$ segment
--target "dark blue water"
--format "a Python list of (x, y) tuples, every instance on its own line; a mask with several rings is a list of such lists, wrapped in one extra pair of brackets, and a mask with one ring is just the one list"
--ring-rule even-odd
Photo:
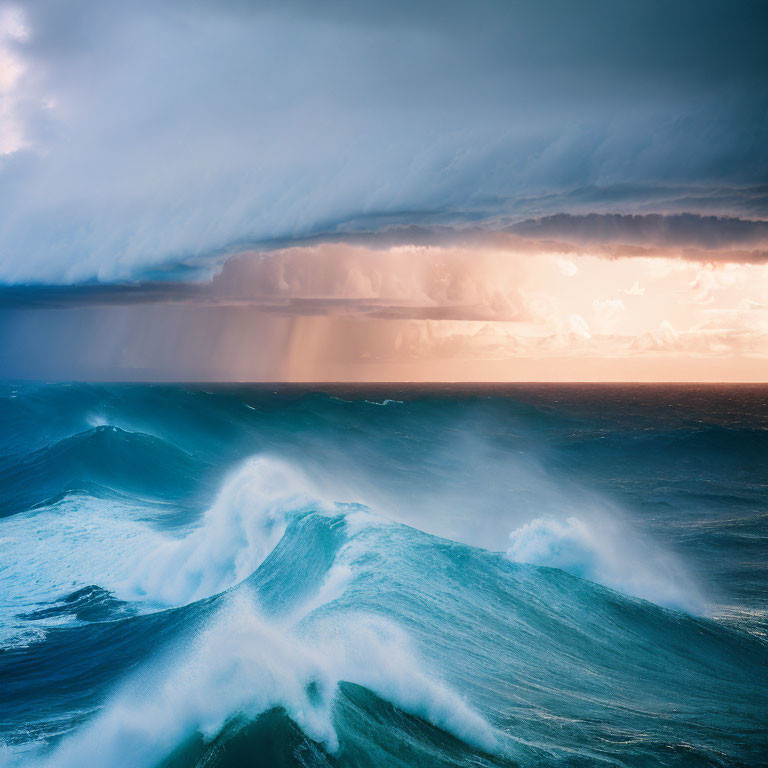
[(0, 387), (0, 765), (20, 766), (646, 766), (767, 766), (768, 762), (768, 386), (333, 386), (317, 392), (302, 387), (22, 385)]

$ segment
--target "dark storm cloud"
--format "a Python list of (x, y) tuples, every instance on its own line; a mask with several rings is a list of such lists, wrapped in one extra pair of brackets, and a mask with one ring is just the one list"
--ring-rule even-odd
[[(473, 303), (465, 302), (465, 265), (479, 264), (480, 258), (472, 249), (504, 254), (557, 253), (567, 257), (587, 252), (605, 258), (671, 256), (710, 262), (768, 263), (768, 221), (689, 214), (556, 214), (503, 226), (497, 221), (459, 227), (399, 225), (400, 216), (374, 220), (380, 227), (336, 232), (312, 238), (275, 241), (224, 259), (218, 272), (205, 281), (153, 280), (113, 283), (90, 282), (71, 285), (0, 285), (0, 310), (58, 309), (118, 305), (181, 303), (208, 306), (250, 307), (263, 312), (302, 316), (346, 313), (384, 318), (453, 319), (520, 319), (518, 308), (504, 304), (500, 308), (495, 296), (472, 294)], [(406, 293), (394, 301), (393, 289), (410, 271), (425, 306)], [(430, 250), (397, 257), (383, 250), (402, 245), (438, 246)], [(351, 275), (357, 275), (365, 295), (349, 294)], [(400, 276), (390, 285), (380, 277), (388, 271)], [(435, 270), (433, 277), (424, 276), (425, 263)]]
[(517, 286), (489, 277), (489, 269), (511, 273), (506, 255), (493, 250), (483, 254), (460, 248), (416, 250), (412, 247), (384, 253), (375, 249), (340, 243), (298, 247), (268, 253), (256, 252), (242, 254), (225, 262), (220, 273), (206, 283), (156, 282), (62, 286), (50, 285), (0, 286), (0, 311), (71, 310), (81, 308), (106, 308), (115, 306), (182, 305), (203, 309), (230, 308), (291, 317), (341, 315), (387, 319), (424, 319), (519, 320), (524, 312)]
[(716, 250), (761, 245), (768, 247), (768, 221), (689, 214), (655, 215), (593, 214), (582, 215), (559, 214), (522, 221), (511, 228), (516, 234), (537, 238), (558, 238), (580, 243), (622, 243), (632, 245), (646, 245), (688, 247)]
[(761, 2), (452, 2), (112, 2), (81, 0), (65, 4), (51, 1), (20, 5), (28, 37), (0, 36), (0, 45), (25, 67), (22, 75), (0, 95), (0, 127), (19, 129), (20, 146), (0, 158), (0, 280), (6, 284), (108, 282), (209, 276), (232, 252), (244, 247), (333, 238), (396, 240), (408, 229), (425, 237), (464, 237), (473, 230), (504, 230), (517, 221), (554, 214), (695, 212), (758, 218), (768, 216), (768, 85), (768, 47), (763, 43), (768, 6)]

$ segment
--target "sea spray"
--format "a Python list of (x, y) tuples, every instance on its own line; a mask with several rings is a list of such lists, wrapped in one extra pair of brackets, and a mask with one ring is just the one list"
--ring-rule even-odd
[(340, 624), (317, 623), (294, 634), (293, 627), (264, 618), (246, 594), (240, 593), (228, 601), (206, 627), (144, 669), (126, 683), (95, 720), (80, 733), (67, 740), (41, 765), (60, 768), (108, 765), (112, 768), (150, 768), (195, 733), (211, 741), (234, 716), (250, 720), (275, 707), (283, 708), (308, 737), (333, 754), (340, 747), (333, 723), (333, 705), (341, 680), (364, 686), (407, 711), (424, 718), (485, 750), (493, 750), (497, 742), (491, 727), (450, 689), (431, 678), (422, 661), (417, 659), (406, 634), (388, 619), (347, 613)]
[(674, 557), (659, 546), (641, 540), (639, 535), (615, 519), (611, 521), (595, 519), (589, 524), (575, 517), (564, 519), (538, 518), (510, 532), (507, 554), (512, 561), (560, 568), (572, 574), (665, 606), (700, 613), (706, 609), (706, 604), (699, 591)]

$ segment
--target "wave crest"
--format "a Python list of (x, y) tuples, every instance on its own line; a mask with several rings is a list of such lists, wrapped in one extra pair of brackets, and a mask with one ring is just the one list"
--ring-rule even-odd
[(334, 702), (343, 681), (364, 686), (405, 711), (424, 718), (473, 745), (491, 751), (497, 744), (494, 730), (457, 695), (424, 671), (404, 632), (392, 622), (376, 616), (348, 614), (341, 623), (316, 625), (301, 637), (287, 626), (267, 621), (245, 595), (237, 595), (197, 638), (163, 661), (150, 666), (127, 685), (83, 731), (64, 741), (45, 764), (54, 767), (101, 765), (136, 768), (153, 766), (196, 732), (209, 742), (236, 716), (250, 720), (275, 707), (283, 708), (307, 736), (333, 754), (339, 749), (339, 739), (334, 726)]
[(155, 549), (142, 558), (134, 572), (134, 583), (126, 585), (126, 590), (139, 598), (148, 598), (170, 605), (185, 604), (221, 592), (248, 577), (264, 560), (274, 548), (284, 533), (289, 515), (305, 509), (323, 510), (329, 505), (320, 500), (306, 477), (294, 467), (278, 459), (263, 456), (249, 459), (226, 481), (214, 504), (207, 510), (199, 527), (182, 539), (166, 539)]
[(512, 561), (557, 568), (632, 596), (642, 598), (667, 607), (701, 614), (705, 608), (705, 603), (698, 591), (669, 554), (651, 546), (626, 530), (619, 529), (614, 521), (595, 521), (590, 525), (575, 516), (563, 520), (544, 518), (535, 519), (510, 533), (507, 555)]
[[(328, 507), (313, 491), (311, 484), (298, 469), (276, 458), (258, 457), (248, 460), (227, 479), (213, 505), (204, 514), (198, 526), (179, 538), (148, 525), (143, 519), (151, 511), (141, 505), (71, 494), (50, 507), (15, 516), (4, 523), (3, 542), (8, 562), (0, 574), (0, 609), (15, 614), (34, 614), (40, 624), (39, 606), (59, 601), (77, 589), (96, 585), (113, 593), (120, 600), (142, 602), (147, 607), (180, 606), (223, 591), (248, 577), (266, 558), (283, 535), (290, 515), (308, 508), (321, 511)], [(16, 620), (0, 631), (0, 637), (17, 635)], [(52, 624), (49, 616), (43, 623)]]

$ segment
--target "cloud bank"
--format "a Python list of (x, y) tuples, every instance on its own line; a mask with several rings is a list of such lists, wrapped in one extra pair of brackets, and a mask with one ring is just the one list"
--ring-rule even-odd
[(601, 256), (540, 251), (511, 254), (497, 248), (404, 246), (382, 250), (329, 242), (231, 258), (211, 282), (5, 289), (0, 295), (0, 367), (8, 378), (66, 379), (327, 381), (332, 380), (763, 380), (768, 363), (768, 264), (696, 261), (662, 256), (610, 259)]
[[(328, 2), (138, 2), (34, 0), (3, 7), (0, 22), (0, 282), (6, 285), (200, 279), (212, 276), (230, 254), (253, 246), (273, 247), (309, 239), (368, 237), (459, 241), (485, 233), (649, 247), (738, 248), (760, 261), (768, 211), (768, 101), (765, 3), (702, 1), (695, 9), (654, 0), (638, 4), (546, 0), (542, 2)], [(593, 214), (666, 214), (666, 218), (589, 217)], [(724, 225), (705, 218), (710, 213), (731, 217)]]
[(587, 215), (558, 214), (520, 222), (512, 227), (513, 231), (529, 237), (559, 238), (586, 244), (592, 243), (615, 242), (634, 245), (677, 246), (717, 250), (742, 246), (768, 246), (768, 221), (760, 220), (755, 221), (732, 217), (703, 216), (688, 213), (667, 215), (652, 214), (640, 215), (603, 214), (591, 213)]

